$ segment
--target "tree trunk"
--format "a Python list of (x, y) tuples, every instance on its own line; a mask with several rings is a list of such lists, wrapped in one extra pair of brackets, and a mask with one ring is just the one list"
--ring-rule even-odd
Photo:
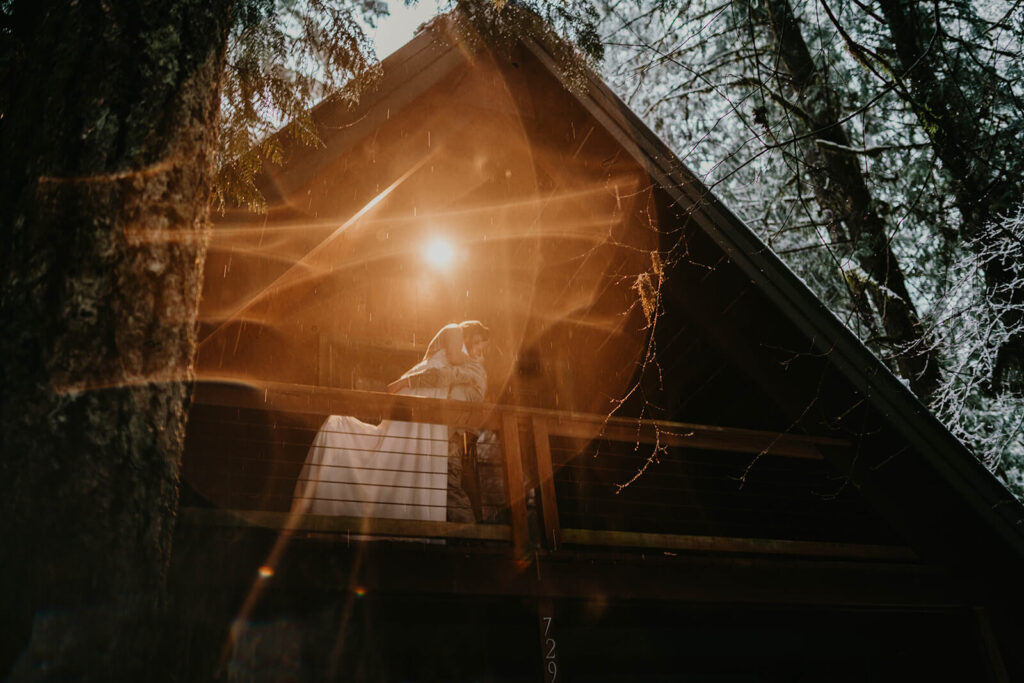
[[(859, 165), (855, 159), (822, 146), (809, 139), (805, 146), (805, 160), (817, 203), (825, 215), (834, 238), (851, 241), (856, 262), (868, 277), (850, 284), (856, 296), (862, 288), (868, 292), (877, 310), (901, 375), (909, 381), (912, 390), (927, 403), (938, 384), (939, 368), (934, 347), (925, 334), (906, 286), (904, 277), (896, 257), (891, 248), (887, 226), (877, 212)], [(806, 119), (804, 123), (813, 136), (846, 148), (852, 146), (839, 121), (838, 100), (812, 58), (788, 0), (765, 0), (774, 43), (774, 51), (780, 58)]]
[(4, 541), (3, 586), (5, 656), (20, 656), (12, 680), (79, 676), (107, 680), (143, 680), (153, 650), (147, 618), (159, 606), (178, 502), (178, 477), (192, 360), (223, 61), (230, 20), (230, 0), (115, 0), (75, 3), (16, 1), (3, 10), (7, 21), (0, 126), (0, 223), (3, 275), (0, 285), (0, 387), (0, 506)]
[(909, 86), (903, 91), (943, 165), (945, 172), (952, 178), (954, 199), (964, 221), (963, 234), (982, 256), (985, 279), (990, 298), (1002, 312), (1002, 323), (1013, 333), (998, 351), (993, 386), (997, 393), (1006, 387), (1020, 394), (1024, 389), (1024, 282), (1018, 281), (1013, 264), (1002, 258), (1004, 241), (1018, 239), (991, 227), (995, 219), (1015, 213), (1024, 196), (1024, 167), (1019, 147), (1019, 135), (999, 131), (1000, 126), (986, 119), (985, 112), (1000, 110), (1018, 118), (1024, 113), (1009, 87), (981, 59), (970, 61), (960, 54), (952, 55), (944, 50), (945, 35), (936, 20), (931, 2), (923, 5), (916, 0), (879, 0), (903, 74), (899, 78)]

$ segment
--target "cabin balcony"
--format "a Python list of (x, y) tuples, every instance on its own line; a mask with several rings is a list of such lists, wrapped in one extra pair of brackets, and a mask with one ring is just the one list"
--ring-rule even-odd
[[(581, 551), (600, 553), (652, 553), (666, 557), (688, 554), (806, 558), (892, 563), (914, 561), (914, 554), (895, 537), (823, 458), (825, 450), (848, 451), (852, 444), (835, 438), (385, 394), (374, 392), (268, 383), (260, 387), (223, 383), (197, 386), (184, 465), (185, 479), (197, 495), (182, 510), (185, 525), (264, 528), (324, 542), (361, 540), (455, 542), (460, 552), (501, 550), (519, 558), (539, 553), (548, 556)], [(450, 433), (484, 433), (461, 477), (472, 496), (452, 496), (435, 478), (431, 498), (443, 507), (440, 519), (411, 519), (389, 513), (365, 517), (292, 513), (293, 495), (311, 442), (327, 415), (350, 415), (371, 423), (384, 419), (447, 425)], [(402, 500), (401, 478), (381, 485)]]

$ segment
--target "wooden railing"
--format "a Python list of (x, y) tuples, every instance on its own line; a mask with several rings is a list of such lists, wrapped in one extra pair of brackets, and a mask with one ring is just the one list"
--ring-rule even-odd
[[(581, 444), (581, 453), (593, 442), (624, 445), (635, 451), (642, 446), (655, 457), (669, 449), (694, 449), (702, 453), (745, 454), (748, 460), (776, 458), (791, 462), (821, 460), (823, 448), (841, 449), (851, 447), (847, 442), (832, 438), (713, 426), (616, 417), (392, 395), (379, 393), (266, 383), (259, 386), (221, 383), (197, 385), (193, 401), (200, 406), (312, 416), (351, 415), (366, 420), (388, 419), (444, 425), (460, 429), (491, 429), (501, 435), (507, 515), (497, 523), (476, 524), (400, 519), (374, 519), (292, 514), (283, 510), (239, 509), (185, 509), (183, 518), (194, 523), (252, 525), (314, 533), (353, 533), (369, 535), (475, 539), (510, 543), (517, 557), (539, 549), (556, 553), (565, 545), (604, 548), (654, 548), (667, 552), (690, 551), (787, 555), (893, 561), (913, 560), (913, 554), (903, 546), (868, 542), (824, 542), (812, 539), (655, 532), (631, 529), (564, 527), (560, 521), (557, 468), (568, 466), (569, 458), (554, 459), (552, 444), (558, 440)], [(531, 516), (527, 501), (530, 490), (535, 491), (536, 521), (531, 535)]]

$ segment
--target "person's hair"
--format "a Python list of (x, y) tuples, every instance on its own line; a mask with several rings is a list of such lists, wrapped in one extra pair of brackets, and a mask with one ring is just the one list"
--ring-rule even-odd
[(484, 342), (489, 341), (490, 334), (490, 330), (479, 321), (472, 320), (459, 323), (459, 326), (462, 330), (464, 339), (468, 344), (473, 337), (478, 337)]

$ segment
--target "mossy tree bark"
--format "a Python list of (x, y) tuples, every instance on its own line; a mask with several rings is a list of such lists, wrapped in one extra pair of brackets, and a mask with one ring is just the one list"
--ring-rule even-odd
[(178, 473), (184, 430), (219, 103), (219, 88), (231, 15), (231, 0), (115, 0), (71, 3), (16, 0), (4, 8), (0, 134), (0, 257), (3, 269), (0, 284), (0, 521), (4, 546), (0, 585), (7, 659), (21, 655), (12, 679), (58, 678), (72, 672), (90, 679), (141, 680), (152, 654), (145, 642), (153, 630), (140, 626), (159, 606), (178, 502)]

